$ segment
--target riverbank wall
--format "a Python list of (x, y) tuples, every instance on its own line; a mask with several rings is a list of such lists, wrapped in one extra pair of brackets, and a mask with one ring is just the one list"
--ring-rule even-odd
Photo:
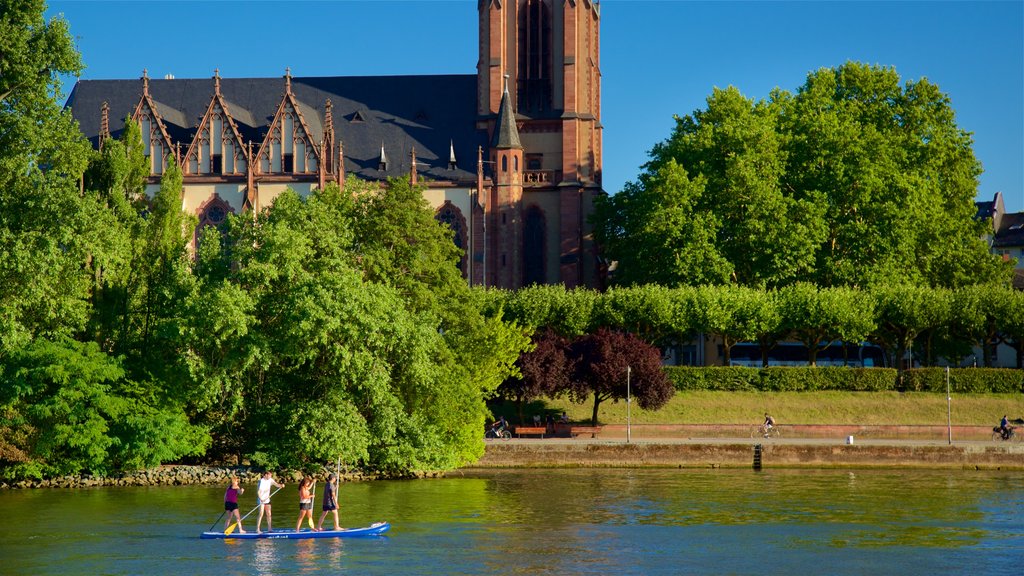
[(905, 468), (1024, 470), (1024, 444), (1014, 443), (993, 445), (977, 443), (945, 445), (914, 443), (900, 444), (782, 443), (772, 440), (756, 443), (728, 442), (660, 442), (651, 440), (631, 443), (616, 441), (490, 441), (485, 454), (472, 468), (619, 467), (708, 468)]

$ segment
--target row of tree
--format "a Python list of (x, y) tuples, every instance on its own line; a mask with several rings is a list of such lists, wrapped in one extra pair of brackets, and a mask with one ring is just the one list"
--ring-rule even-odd
[(844, 287), (820, 288), (804, 282), (768, 291), (735, 285), (670, 288), (651, 285), (612, 289), (602, 293), (588, 290), (566, 290), (559, 286), (533, 287), (514, 292), (492, 291), (488, 306), (508, 320), (540, 330), (549, 329), (560, 336), (572, 339), (605, 328), (633, 333), (661, 348), (709, 336), (721, 341), (726, 364), (730, 359), (730, 351), (738, 342), (758, 342), (767, 365), (767, 353), (781, 341), (800, 341), (808, 349), (808, 363), (814, 365), (817, 353), (831, 342), (875, 342), (886, 351), (891, 365), (898, 366), (897, 360), (909, 354), (921, 365), (930, 366), (942, 359), (955, 364), (971, 354), (974, 346), (984, 349), (983, 364), (992, 365), (996, 345), (1005, 344), (1015, 348), (1020, 368), (1024, 349), (1024, 292), (997, 285), (976, 285), (955, 289), (931, 288), (909, 285), (879, 285), (863, 290)]

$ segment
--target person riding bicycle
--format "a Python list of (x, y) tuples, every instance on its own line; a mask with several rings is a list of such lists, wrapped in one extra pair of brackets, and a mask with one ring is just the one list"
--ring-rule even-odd
[(507, 429), (508, 427), (507, 421), (502, 414), (491, 426), (491, 430), (495, 437), (500, 437), (501, 433)]
[(765, 413), (765, 421), (763, 425), (766, 431), (771, 430), (775, 425), (775, 420), (767, 413)]
[(1006, 414), (1001, 419), (998, 431), (999, 431), (1003, 440), (1008, 440), (1013, 429), (1009, 424)]

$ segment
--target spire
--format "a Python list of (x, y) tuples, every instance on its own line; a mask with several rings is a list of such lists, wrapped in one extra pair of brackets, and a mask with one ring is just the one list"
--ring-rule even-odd
[(143, 83), (143, 87), (144, 95), (148, 95), (149, 81), (148, 70), (144, 68), (142, 77)]
[(104, 101), (101, 108), (101, 122), (99, 134), (99, 146), (102, 151), (104, 142), (111, 137), (109, 126), (109, 107), (108, 102)]
[(286, 93), (291, 93), (291, 78), (292, 78), (291, 74), (290, 67), (286, 67), (286, 72), (285, 76), (286, 82)]
[(450, 154), (448, 164), (448, 170), (454, 170), (457, 168), (456, 155), (455, 157), (454, 145), (452, 140), (450, 140)]
[(387, 171), (387, 166), (388, 162), (383, 142), (382, 142), (380, 150), (380, 154), (378, 166), (378, 171)]
[(325, 103), (325, 128), (333, 139), (334, 130), (333, 113), (333, 107), (331, 99), (327, 99)]
[(491, 145), (492, 148), (501, 149), (522, 149), (516, 124), (515, 113), (512, 107), (511, 100), (508, 90), (508, 74), (505, 77), (505, 85), (498, 113), (494, 134)]
[(337, 181), (339, 186), (343, 187), (345, 178), (344, 157), (343, 145), (343, 141), (339, 141), (338, 145), (337, 168), (336, 175), (337, 173)]
[(415, 147), (413, 147), (411, 151), (411, 157), (410, 180), (411, 184), (413, 185), (417, 184), (418, 175), (417, 170), (417, 163)]
[(214, 80), (215, 92), (218, 96), (220, 93), (220, 82), (219, 69), (215, 69), (214, 74)]

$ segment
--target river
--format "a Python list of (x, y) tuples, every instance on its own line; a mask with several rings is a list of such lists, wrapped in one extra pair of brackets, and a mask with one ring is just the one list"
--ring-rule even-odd
[[(444, 574), (558, 575), (596, 574), (835, 574), (967, 575), (1019, 573), (1024, 560), (1024, 474), (987, 471), (892, 471), (555, 469), (457, 472), (444, 479), (368, 482), (341, 485), (342, 525), (354, 527), (385, 519), (394, 526), (385, 539), (220, 541), (197, 539), (220, 515), (223, 487), (204, 486), (0, 491), (0, 574), (230, 575), (235, 574)], [(292, 527), (297, 516), (293, 483), (275, 497), (275, 528)], [(242, 504), (243, 513), (252, 507), (255, 488), (249, 485)], [(255, 514), (244, 522), (247, 529), (255, 528)]]

